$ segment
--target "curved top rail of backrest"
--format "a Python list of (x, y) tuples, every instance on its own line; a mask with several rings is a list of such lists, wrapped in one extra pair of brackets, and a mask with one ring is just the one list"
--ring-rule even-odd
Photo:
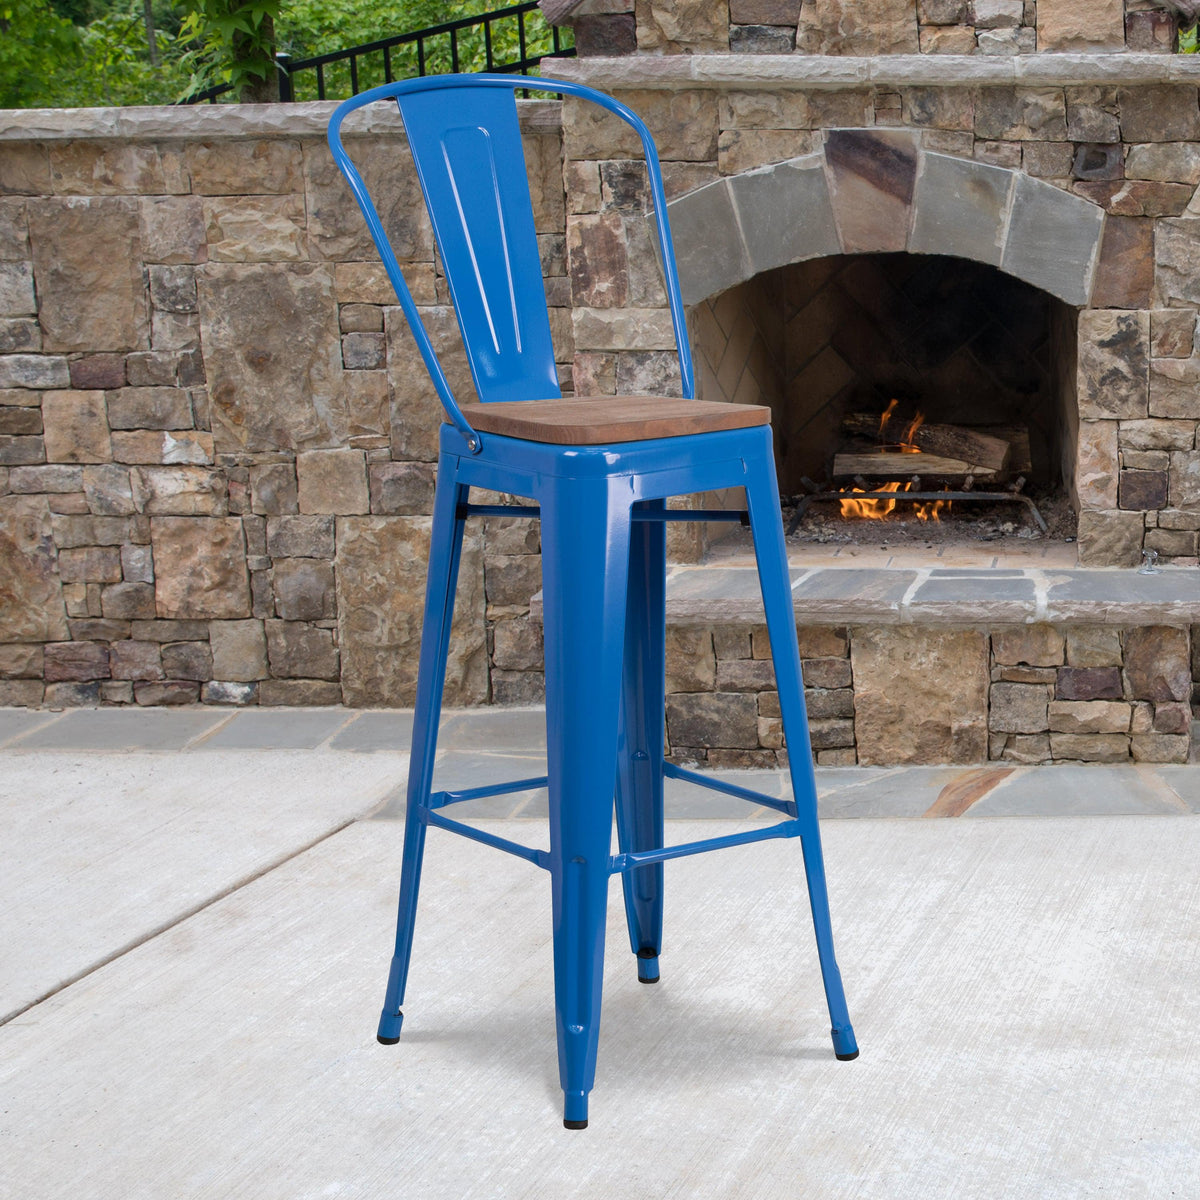
[[(407, 133), (480, 401), (546, 398), (560, 396), (516, 110), (515, 90), (527, 88), (575, 96), (598, 104), (632, 126), (643, 146), (654, 209), (654, 222), (678, 352), (684, 397), (694, 397), (694, 376), (658, 154), (648, 129), (634, 112), (605, 94), (568, 81), (534, 77), (491, 75), (447, 75), (396, 82), (372, 89), (341, 103), (331, 116), (327, 137), (334, 158), (356, 198), (447, 415), (475, 453), (481, 446), (480, 436), (466, 421), (433, 349), (369, 191), (342, 144), (341, 123), (354, 110), (380, 100), (395, 99)], [(497, 103), (495, 91), (508, 91), (508, 103)]]

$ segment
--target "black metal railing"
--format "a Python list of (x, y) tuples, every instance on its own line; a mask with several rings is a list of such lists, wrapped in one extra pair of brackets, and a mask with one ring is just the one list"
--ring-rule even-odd
[[(574, 45), (564, 45), (561, 29), (545, 22), (536, 0), (304, 59), (293, 59), (285, 53), (276, 54), (278, 96), (283, 103), (303, 99), (327, 99), (330, 91), (352, 95), (395, 79), (446, 73), (502, 72), (529, 75), (544, 59), (576, 56)], [(501, 40), (496, 27), (515, 21), (516, 56), (498, 61), (496, 45)], [(213, 102), (232, 90), (228, 83), (187, 96), (181, 104)], [(312, 71), (311, 83), (300, 75)], [(529, 14), (536, 14), (532, 22), (525, 20)], [(475, 31), (482, 31), (482, 46)], [(507, 31), (509, 43), (514, 30)]]

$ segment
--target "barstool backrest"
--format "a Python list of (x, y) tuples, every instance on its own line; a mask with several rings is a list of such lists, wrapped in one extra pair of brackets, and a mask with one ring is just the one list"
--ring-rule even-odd
[(694, 396), (693, 371), (657, 153), (647, 128), (631, 110), (604, 94), (566, 81), (495, 75), (447, 75), (397, 82), (367, 91), (341, 104), (330, 120), (328, 135), (332, 154), (352, 188), (448, 416), (475, 451), (477, 440), (447, 382), (366, 185), (342, 144), (341, 124), (352, 111), (378, 100), (395, 99), (400, 112), (452, 298), (477, 394), (481, 402), (545, 399), (560, 397), (539, 251), (521, 137), (515, 91), (532, 87), (580, 97), (602, 106), (632, 126), (643, 144), (655, 217), (654, 222), (673, 321), (685, 398)]

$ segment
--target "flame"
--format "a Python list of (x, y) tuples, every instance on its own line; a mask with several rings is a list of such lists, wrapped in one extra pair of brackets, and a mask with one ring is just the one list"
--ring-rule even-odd
[(924, 415), (919, 412), (906, 430), (901, 442), (901, 450), (905, 453), (921, 453), (920, 449), (913, 441), (916, 432), (924, 422)]
[[(896, 506), (895, 500), (885, 498), (853, 499), (855, 493), (861, 494), (869, 489), (854, 487), (844, 494), (848, 497), (839, 501), (841, 516), (849, 518), (881, 519), (893, 512)], [(940, 512), (949, 510), (952, 501), (919, 501), (912, 506), (918, 520), (940, 522)], [(893, 493), (907, 492), (913, 489), (913, 482), (890, 481), (870, 491)]]
[(880, 442), (886, 441), (885, 433), (887, 425), (894, 411), (899, 403), (898, 399), (892, 399), (884, 413), (882, 414), (879, 427)]

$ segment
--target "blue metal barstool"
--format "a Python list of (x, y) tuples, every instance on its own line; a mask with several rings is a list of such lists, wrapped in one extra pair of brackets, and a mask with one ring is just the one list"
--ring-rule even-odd
[[(396, 943), (377, 1039), (390, 1044), (399, 1040), (426, 828), (436, 825), (517, 855), (550, 871), (559, 1066), (567, 1128), (585, 1128), (596, 1066), (608, 880), (621, 874), (631, 943), (642, 982), (659, 979), (664, 860), (775, 837), (800, 837), (836, 1056), (848, 1060), (858, 1055), (834, 952), (817, 818), (816, 794), (767, 408), (697, 401), (659, 163), (650, 133), (634, 113), (608, 96), (570, 82), (538, 78), (536, 88), (593, 101), (632, 126), (642, 140), (656, 217), (656, 231), (679, 356), (684, 398), (560, 397), (515, 101), (529, 78), (480, 75), (430, 77), (377, 87), (341, 104), (330, 119), (329, 144), (360, 205), (447, 414), (442, 428), (416, 700)], [(790, 761), (794, 801), (780, 801), (664, 762), (665, 524), (668, 519), (748, 519), (753, 539)], [(452, 612), (465, 521), (476, 514), (540, 515), (542, 535), (548, 776), (453, 792), (431, 790)], [(386, 98), (398, 104), (427, 205), (476, 387), (478, 402), (462, 403), (452, 394), (365, 185), (341, 144), (341, 123), (355, 109)], [(664, 847), (663, 779), (685, 780), (780, 811), (787, 819), (749, 832)], [(451, 819), (442, 810), (455, 802), (544, 786), (549, 789), (550, 851), (533, 850)], [(666, 498), (734, 487), (745, 488), (746, 513), (668, 511)], [(537, 508), (471, 504), (471, 487), (526, 497)], [(614, 799), (620, 852), (610, 853)]]

